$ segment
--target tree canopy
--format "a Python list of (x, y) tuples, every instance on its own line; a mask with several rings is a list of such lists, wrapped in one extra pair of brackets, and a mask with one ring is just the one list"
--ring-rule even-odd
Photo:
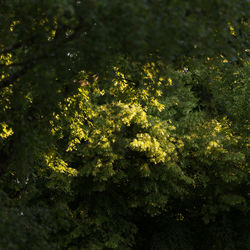
[(34, 1), (22, 0), (2, 1), (0, 6), (0, 249), (139, 249), (172, 250), (229, 249), (246, 250), (250, 247), (249, 185), (250, 73), (249, 48), (250, 34), (249, 14), (250, 4), (248, 0), (237, 1), (231, 0), (188, 1), (180, 0), (52, 0)]

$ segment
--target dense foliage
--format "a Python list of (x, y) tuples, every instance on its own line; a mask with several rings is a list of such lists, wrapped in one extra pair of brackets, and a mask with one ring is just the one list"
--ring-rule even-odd
[(0, 217), (0, 249), (137, 249), (174, 250), (227, 249), (248, 250), (250, 245), (249, 183), (250, 75), (249, 47), (249, 1), (219, 0), (202, 1), (166, 0), (129, 0), (125, 1), (113, 0), (50, 0), (38, 1), (18, 0), (4, 1), (0, 2)]

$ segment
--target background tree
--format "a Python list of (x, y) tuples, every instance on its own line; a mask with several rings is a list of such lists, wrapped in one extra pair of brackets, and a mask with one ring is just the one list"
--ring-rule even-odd
[(1, 42), (0, 117), (0, 247), (6, 249), (235, 249), (248, 249), (250, 244), (248, 237), (249, 233), (249, 96), (249, 1), (243, 1), (161, 1), (93, 1), (34, 1), (0, 1)]

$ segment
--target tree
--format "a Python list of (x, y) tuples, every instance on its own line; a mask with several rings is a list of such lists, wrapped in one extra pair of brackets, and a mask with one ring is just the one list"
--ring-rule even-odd
[(247, 249), (249, 228), (249, 157), (248, 153), (249, 111), (249, 55), (248, 44), (249, 38), (248, 1), (192, 1), (125, 1), (50, 1), (36, 2), (18, 1), (1, 1), (0, 21), (1, 25), (0, 136), (0, 184), (1, 188), (0, 227), (0, 246), (6, 249), (145, 249), (149, 246), (153, 249)]

